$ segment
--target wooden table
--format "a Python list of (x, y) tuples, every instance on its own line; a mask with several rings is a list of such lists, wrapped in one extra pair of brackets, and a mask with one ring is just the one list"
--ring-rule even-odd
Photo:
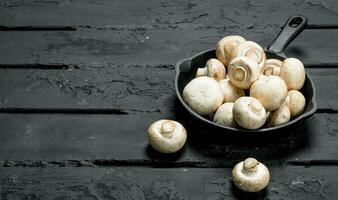
[[(0, 0), (0, 199), (124, 199), (298, 199), (338, 199), (338, 193), (338, 38), (338, 5), (335, 1), (319, 0), (292, 1), (216, 0), (208, 2), (201, 0), (188, 1), (86, 0)], [(318, 110), (315, 115), (306, 121), (275, 135), (257, 138), (235, 137), (226, 133), (215, 133), (211, 130), (197, 128), (196, 122), (190, 121), (179, 105), (174, 90), (174, 64), (180, 59), (214, 47), (216, 42), (224, 35), (237, 34), (266, 46), (274, 39), (287, 18), (294, 14), (302, 14), (308, 17), (308, 28), (287, 48), (286, 55), (300, 58), (305, 63), (307, 72), (313, 79), (317, 90)], [(162, 155), (149, 148), (146, 133), (149, 123), (162, 118), (177, 119), (188, 128), (188, 141), (183, 151), (173, 155)], [(249, 156), (254, 156), (269, 167), (272, 177), (268, 189), (258, 194), (251, 195), (240, 192), (232, 184), (230, 175), (233, 164)]]

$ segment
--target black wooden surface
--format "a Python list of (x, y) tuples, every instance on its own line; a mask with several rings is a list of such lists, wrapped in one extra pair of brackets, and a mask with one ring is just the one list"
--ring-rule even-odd
[[(329, 0), (263, 1), (240, 0), (188, 1), (75, 0), (71, 1), (61, 0), (28, 1), (24, 0), (2, 0), (0, 4), (0, 199), (314, 199), (336, 199), (338, 157), (338, 94), (337, 90), (338, 78), (338, 3)], [(309, 20), (308, 28), (286, 49), (286, 55), (300, 58), (306, 65), (306, 70), (315, 82), (319, 110), (313, 117), (294, 127), (267, 135), (252, 137), (231, 135), (200, 126), (188, 118), (176, 99), (174, 91), (174, 66), (177, 60), (214, 47), (218, 39), (227, 34), (239, 34), (266, 46), (273, 40), (288, 17), (296, 13), (305, 15)], [(162, 118), (176, 119), (187, 127), (189, 136), (184, 149), (173, 155), (161, 155), (149, 147), (146, 134), (149, 123)], [(255, 195), (244, 194), (232, 186), (230, 173), (234, 163), (252, 155), (268, 165), (271, 171), (272, 179), (267, 190)]]

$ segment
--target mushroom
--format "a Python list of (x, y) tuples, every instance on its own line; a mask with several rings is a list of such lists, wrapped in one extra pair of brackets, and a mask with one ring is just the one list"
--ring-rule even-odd
[(189, 106), (193, 110), (197, 113), (201, 115), (207, 115), (212, 113), (216, 111), (218, 107), (222, 104), (224, 99), (222, 91), (217, 81), (211, 78), (206, 76), (202, 76), (194, 79), (189, 82), (185, 87), (182, 95), (184, 100)]
[(205, 67), (201, 68), (198, 68), (196, 74), (195, 78), (196, 77), (207, 76), (208, 75), (207, 70), (207, 68)]
[(288, 91), (286, 100), (285, 101), (285, 105), (289, 108), (291, 115), (292, 118), (294, 118), (298, 116), (303, 112), (305, 108), (305, 104), (306, 102), (305, 98), (302, 93), (296, 90), (291, 90), (289, 91)]
[(257, 80), (259, 78), (260, 74), (260, 69), (256, 62), (251, 59), (247, 57), (237, 57), (231, 61), (228, 67), (228, 73), (230, 81), (237, 87), (240, 88), (245, 89), (249, 89), (253, 82)]
[(262, 104), (256, 99), (252, 97), (240, 97), (235, 101), (233, 109), (233, 117), (236, 123), (238, 124), (242, 127), (248, 129), (257, 129), (264, 125), (264, 124), (266, 120), (266, 112)]
[(231, 82), (229, 79), (225, 79), (219, 82), (219, 84), (221, 89), (223, 93), (224, 98), (224, 102), (234, 102), (240, 97), (245, 95), (244, 90), (240, 88), (235, 87)]
[(288, 58), (284, 60), (281, 67), (280, 76), (285, 82), (288, 88), (288, 90), (297, 90), (301, 89), (304, 84), (305, 80), (305, 71), (303, 63), (299, 60), (295, 58)]
[(151, 124), (148, 129), (148, 137), (150, 145), (156, 150), (162, 153), (172, 153), (176, 152), (181, 149), (184, 145), (186, 141), (187, 137), (187, 133), (185, 127), (184, 129), (183, 125), (176, 121), (163, 119), (164, 120), (159, 120)]
[(267, 59), (265, 63), (265, 67), (264, 65), (262, 72), (265, 75), (274, 75), (279, 76), (280, 74), (280, 70), (282, 63), (282, 61), (275, 59)]
[(233, 119), (233, 109), (234, 103), (228, 102), (230, 103), (225, 103), (220, 106), (217, 110), (214, 116), (213, 121), (218, 124), (229, 127), (235, 127), (236, 125), (235, 121)]
[(286, 98), (287, 94), (287, 87), (285, 83), (280, 77), (272, 75), (273, 76), (264, 76), (260, 78), (260, 79), (253, 83), (250, 89), (250, 96), (254, 97), (260, 101), (267, 111), (271, 111), (277, 109), (282, 105)]
[(233, 181), (236, 186), (243, 191), (248, 192), (257, 192), (263, 190), (269, 184), (270, 178), (270, 174), (268, 168), (263, 164), (257, 161), (256, 159), (252, 158), (247, 158), (247, 159), (243, 161), (238, 163), (233, 169), (232, 171), (232, 175)]
[(232, 51), (231, 58), (233, 59), (237, 57), (242, 57), (242, 56), (250, 58), (255, 61), (258, 65), (260, 69), (263, 69), (266, 59), (266, 55), (262, 47), (256, 43), (251, 41), (246, 41), (242, 43), (241, 43)]
[(269, 127), (273, 127), (284, 124), (285, 123), (289, 121), (290, 121), (290, 111), (288, 107), (284, 104), (282, 104), (281, 107), (276, 110), (272, 111), (270, 115), (267, 120), (267, 126)]
[(208, 76), (218, 81), (225, 79), (226, 75), (226, 71), (224, 66), (221, 61), (220, 61), (216, 59), (210, 59), (206, 62), (206, 66), (203, 68), (198, 68), (196, 75), (196, 77), (204, 76)]
[(246, 41), (243, 37), (235, 35), (231, 36), (227, 36), (223, 38), (217, 43), (216, 48), (216, 55), (217, 59), (221, 61), (225, 66), (229, 66), (228, 65), (231, 60), (231, 52), (241, 43)]

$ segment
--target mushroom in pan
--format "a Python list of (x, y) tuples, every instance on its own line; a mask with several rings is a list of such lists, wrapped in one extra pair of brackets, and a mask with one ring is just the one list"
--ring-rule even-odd
[(235, 121), (233, 119), (233, 109), (234, 103), (229, 102), (221, 105), (217, 110), (214, 116), (213, 121), (218, 124), (229, 127), (235, 127), (236, 125)]
[(204, 68), (198, 68), (196, 75), (196, 77), (204, 76), (208, 76), (218, 81), (225, 79), (226, 75), (226, 71), (224, 66), (221, 61), (220, 61), (216, 59), (209, 59), (206, 63), (206, 64)]
[(256, 99), (252, 97), (241, 97), (235, 101), (233, 109), (233, 117), (236, 123), (240, 125), (242, 127), (248, 129), (257, 129), (263, 126), (266, 120), (266, 112), (262, 104)]
[(288, 58), (284, 60), (281, 67), (280, 76), (285, 82), (287, 86), (288, 90), (298, 90), (302, 88), (304, 84), (305, 80), (305, 71), (303, 63), (299, 60), (295, 58)]
[(244, 90), (240, 88), (235, 87), (231, 82), (229, 79), (225, 79), (221, 81), (220, 80), (219, 84), (224, 96), (224, 102), (234, 102), (240, 97), (245, 95)]
[(151, 124), (148, 129), (148, 138), (151, 146), (156, 150), (162, 153), (172, 153), (176, 152), (181, 149), (184, 145), (186, 141), (187, 137), (187, 133), (185, 128), (179, 122), (171, 120), (160, 120)]
[(292, 118), (294, 118), (298, 116), (303, 112), (305, 108), (305, 104), (306, 102), (305, 98), (302, 93), (296, 90), (291, 90), (289, 91), (288, 91), (286, 100), (285, 101), (285, 105), (289, 108), (290, 112)]
[(207, 76), (203, 76), (194, 79), (189, 82), (184, 88), (182, 96), (184, 100), (189, 106), (193, 110), (197, 113), (201, 115), (208, 115), (216, 111), (218, 107), (222, 104), (224, 99), (222, 91), (217, 81)]
[(250, 58), (255, 61), (258, 65), (260, 69), (263, 69), (266, 59), (266, 55), (262, 47), (256, 43), (251, 41), (245, 41), (247, 42), (240, 43), (232, 52), (232, 56), (231, 56), (233, 59), (237, 57), (246, 57)]
[(252, 84), (252, 85), (250, 89), (250, 96), (254, 97), (260, 101), (267, 111), (271, 111), (277, 109), (282, 105), (286, 98), (287, 94), (287, 87), (285, 83), (280, 77), (272, 75), (273, 76), (264, 76)]
[(239, 88), (245, 89), (249, 89), (253, 82), (254, 82), (259, 78), (260, 74), (260, 69), (256, 62), (251, 59), (247, 57), (237, 57), (231, 61), (228, 67), (228, 72), (229, 78), (233, 85), (234, 85)]
[(279, 76), (280, 74), (280, 70), (282, 63), (282, 61), (275, 59), (267, 59), (265, 63), (265, 67), (264, 65), (262, 72), (265, 75), (274, 75)]
[(243, 191), (248, 192), (257, 192), (263, 190), (269, 184), (270, 178), (270, 174), (268, 168), (263, 164), (257, 161), (256, 159), (252, 158), (247, 158), (247, 159), (239, 163), (234, 167), (232, 171), (232, 175), (233, 181), (236, 186)]
[(223, 38), (217, 43), (216, 48), (216, 56), (218, 60), (219, 60), (227, 67), (229, 63), (231, 60), (231, 53), (239, 44), (244, 42), (246, 41), (243, 37), (235, 35), (231, 36), (227, 36)]
[(290, 110), (288, 108), (285, 104), (283, 104), (276, 110), (272, 111), (267, 119), (267, 126), (269, 127), (273, 127), (281, 125), (289, 121), (290, 121), (291, 114), (290, 116)]

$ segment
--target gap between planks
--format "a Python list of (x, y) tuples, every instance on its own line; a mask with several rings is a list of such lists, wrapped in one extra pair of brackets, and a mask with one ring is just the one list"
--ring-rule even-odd
[[(87, 69), (91, 69), (91, 68), (95, 69), (96, 68), (92, 66), (82, 65), (73, 64), (53, 63), (44, 64), (38, 63), (0, 63), (0, 70), (4, 69), (7, 70), (13, 69), (18, 70), (18, 69), (27, 70), (66, 70)], [(318, 68), (323, 69), (338, 68), (338, 63), (327, 63), (329, 62), (321, 63), (315, 63), (311, 62), (311, 63), (304, 62), (305, 68)], [(155, 66), (150, 66), (146, 65), (146, 67), (174, 69), (174, 65), (170, 64), (159, 64)], [(104, 68), (109, 66), (103, 66), (99, 68)], [(139, 65), (140, 67), (144, 67), (144, 65)], [(128, 66), (132, 66), (130, 65), (125, 65)]]
[[(113, 29), (120, 28), (120, 26), (104, 25), (106, 26), (98, 27), (94, 27), (87, 25), (25, 25), (21, 26), (5, 25), (0, 25), (0, 31), (77, 31), (85, 29), (104, 30), (108, 30)], [(306, 29), (338, 29), (338, 25), (324, 24), (311, 24), (307, 25)], [(170, 28), (170, 25), (166, 26), (166, 27)], [(283, 29), (283, 26), (278, 27)], [(248, 28), (252, 30), (252, 27)], [(202, 24), (201, 27), (203, 26)]]
[[(118, 115), (127, 115), (141, 113), (160, 113), (163, 111), (158, 109), (148, 110), (125, 109), (100, 108), (30, 108), (10, 107), (4, 107), (0, 108), (0, 113), (9, 114), (72, 114), (76, 115), (80, 114), (93, 115), (111, 114)], [(338, 114), (338, 110), (333, 109), (329, 108), (318, 108), (316, 112), (314, 113), (321, 114)]]
[[(171, 162), (169, 158), (168, 161), (160, 160), (162, 161), (156, 160), (147, 159), (141, 160), (133, 160), (99, 159), (95, 159), (93, 160), (4, 160), (0, 161), (0, 167), (35, 167), (39, 168), (54, 167), (117, 167), (121, 166), (126, 167), (138, 167), (161, 168), (230, 168), (234, 167), (230, 164), (225, 164), (217, 162), (195, 162), (193, 161)], [(292, 166), (302, 166), (306, 167), (315, 166), (338, 166), (338, 160), (298, 160), (294, 161), (284, 161), (279, 162), (273, 161), (270, 163), (269, 161), (264, 163), (269, 167), (279, 167), (287, 165)], [(236, 161), (232, 164), (234, 165), (240, 161)]]

